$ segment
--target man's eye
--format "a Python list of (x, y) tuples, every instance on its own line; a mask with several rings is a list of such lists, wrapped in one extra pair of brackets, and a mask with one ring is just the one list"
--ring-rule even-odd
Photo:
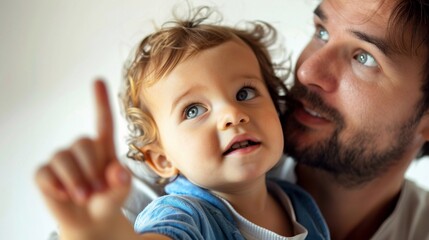
[(329, 35), (328, 31), (324, 28), (320, 26), (317, 26), (316, 29), (315, 35), (317, 38), (322, 40), (323, 41), (327, 42), (329, 39)]
[(248, 87), (243, 87), (238, 91), (236, 95), (236, 99), (239, 101), (243, 101), (253, 99), (256, 95), (256, 90), (252, 88)]
[(184, 112), (185, 118), (186, 119), (192, 119), (206, 112), (207, 110), (206, 108), (201, 105), (194, 104), (187, 107)]
[(378, 65), (377, 61), (376, 61), (372, 55), (366, 52), (361, 52), (355, 56), (355, 59), (361, 64), (368, 67), (377, 67)]

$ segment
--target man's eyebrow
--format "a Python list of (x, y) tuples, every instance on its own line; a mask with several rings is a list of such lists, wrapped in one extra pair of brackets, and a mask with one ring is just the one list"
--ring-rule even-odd
[(353, 30), (349, 30), (351, 33), (359, 39), (363, 41), (367, 42), (377, 47), (383, 54), (388, 55), (391, 53), (391, 49), (387, 43), (384, 40), (374, 36), (369, 35), (365, 33)]
[(326, 21), (327, 19), (327, 17), (325, 13), (321, 8), (319, 4), (315, 9), (313, 13), (317, 16), (323, 21)]

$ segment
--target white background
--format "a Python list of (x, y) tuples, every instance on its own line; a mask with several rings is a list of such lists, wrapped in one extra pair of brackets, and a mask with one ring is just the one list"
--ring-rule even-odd
[[(48, 159), (53, 152), (71, 143), (77, 137), (94, 134), (94, 112), (92, 90), (92, 79), (101, 76), (107, 80), (115, 117), (117, 147), (120, 153), (125, 153), (125, 125), (118, 108), (117, 94), (121, 77), (123, 64), (132, 49), (142, 37), (153, 30), (153, 22), (158, 25), (169, 18), (173, 4), (185, 5), (185, 1), (163, 0), (107, 0), (99, 1), (77, 0), (0, 0), (0, 151), (1, 155), (0, 162), (0, 239), (46, 239), (51, 231), (57, 228), (54, 220), (48, 213), (34, 184), (34, 173), (36, 168)], [(273, 24), (285, 36), (286, 47), (291, 51), (294, 60), (312, 33), (312, 10), (317, 3), (313, 0), (238, 0), (230, 1), (226, 0), (208, 1), (193, 1), (194, 5), (207, 4), (216, 6), (223, 14), (226, 23), (236, 23), (241, 20), (264, 20)], [(412, 166), (407, 175), (429, 189), (429, 179), (423, 174), (429, 171), (429, 161), (425, 159)]]

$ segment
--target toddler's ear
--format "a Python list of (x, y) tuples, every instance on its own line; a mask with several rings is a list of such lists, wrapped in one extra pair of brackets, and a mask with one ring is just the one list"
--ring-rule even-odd
[(174, 176), (178, 174), (179, 172), (177, 168), (167, 159), (164, 153), (162, 148), (156, 143), (152, 143), (141, 148), (142, 153), (143, 152), (146, 164), (158, 175), (163, 178), (169, 178)]

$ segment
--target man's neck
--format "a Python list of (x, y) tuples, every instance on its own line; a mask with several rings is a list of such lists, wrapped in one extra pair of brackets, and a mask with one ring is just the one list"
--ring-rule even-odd
[(309, 192), (315, 199), (328, 225), (333, 240), (352, 239), (370, 239), (386, 219), (393, 211), (396, 205), (404, 179), (404, 174), (408, 166), (408, 162), (401, 165), (399, 164), (392, 167), (381, 176), (362, 186), (350, 188), (342, 186), (324, 171), (319, 170), (298, 164), (296, 169), (298, 184)]

